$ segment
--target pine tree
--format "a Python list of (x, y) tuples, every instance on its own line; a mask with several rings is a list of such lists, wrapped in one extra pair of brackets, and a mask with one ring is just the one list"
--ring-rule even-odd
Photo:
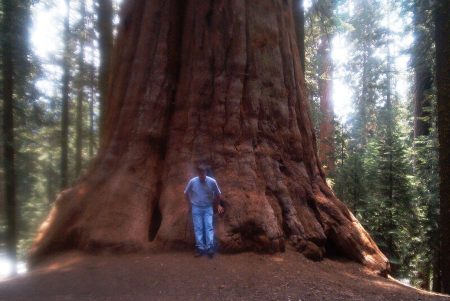
[(348, 67), (350, 71), (349, 82), (353, 89), (355, 97), (354, 101), (355, 113), (352, 123), (352, 134), (355, 139), (357, 149), (364, 149), (369, 138), (373, 137), (374, 131), (376, 124), (375, 111), (377, 102), (380, 97), (380, 83), (383, 72), (382, 68), (383, 64), (380, 58), (374, 55), (376, 50), (381, 47), (384, 30), (381, 26), (381, 5), (379, 1), (356, 0), (354, 4), (354, 13), (350, 18), (349, 23), (353, 28), (349, 35), (349, 39), (353, 45)]
[[(336, 191), (340, 197), (345, 198), (361, 219), (384, 251), (388, 255), (393, 267), (393, 273), (398, 276), (412, 275), (411, 270), (415, 268), (411, 254), (415, 245), (413, 239), (418, 237), (421, 233), (416, 233), (413, 225), (418, 223), (418, 210), (411, 193), (412, 189), (411, 179), (412, 173), (407, 157), (408, 146), (405, 142), (407, 135), (398, 121), (404, 116), (395, 92), (395, 70), (390, 46), (396, 38), (390, 27), (390, 12), (399, 10), (390, 0), (384, 3), (377, 1), (357, 1), (348, 22), (354, 26), (349, 38), (354, 46), (350, 60), (351, 72), (348, 77), (357, 78), (352, 82), (355, 98), (355, 112), (350, 121), (350, 129), (347, 134), (342, 129), (337, 137), (339, 148), (336, 172), (332, 174)], [(386, 26), (382, 25), (382, 8), (387, 11), (385, 20)]]
[(411, 277), (422, 288), (440, 291), (441, 276), (440, 276), (438, 224), (438, 210), (439, 204), (437, 186), (439, 181), (437, 167), (436, 104), (434, 73), (434, 47), (433, 34), (434, 28), (431, 2), (419, 0), (404, 1), (404, 11), (412, 14), (411, 32), (414, 36), (414, 42), (410, 51), (411, 55), (411, 63), (414, 73), (413, 95), (412, 99), (413, 133), (412, 151), (414, 171), (414, 187), (415, 201), (417, 205), (418, 219), (415, 236), (413, 263), (415, 272)]
[(346, 140), (347, 157), (334, 174), (334, 180), (338, 187), (337, 192), (342, 191), (345, 195), (338, 195), (347, 200), (352, 208), (358, 213), (363, 208), (367, 192), (368, 182), (366, 178), (366, 172), (364, 163), (369, 139), (373, 138), (376, 127), (376, 104), (379, 100), (382, 93), (380, 86), (384, 69), (381, 59), (374, 56), (375, 51), (381, 46), (384, 32), (381, 26), (381, 7), (379, 1), (371, 1), (359, 0), (354, 2), (354, 11), (348, 15), (342, 15), (343, 20), (348, 22), (351, 29), (346, 38), (352, 46), (351, 55), (348, 59), (347, 73), (348, 82), (353, 90), (354, 97), (353, 101), (355, 110), (348, 125), (350, 138)]

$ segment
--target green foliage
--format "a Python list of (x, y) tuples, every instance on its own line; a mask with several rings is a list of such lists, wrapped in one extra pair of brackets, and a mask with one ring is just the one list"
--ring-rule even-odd
[[(415, 226), (414, 240), (414, 251), (411, 255), (411, 266), (415, 268), (410, 270), (410, 276), (416, 285), (422, 286), (430, 279), (437, 277), (437, 264), (439, 241), (438, 225), (439, 215), (439, 185), (438, 162), (438, 152), (435, 111), (433, 110), (432, 126), (430, 130), (430, 134), (426, 136), (420, 136), (416, 138), (411, 148), (411, 155), (414, 159), (413, 165), (415, 172), (412, 179), (413, 183), (414, 202), (417, 210), (417, 222)], [(424, 287), (430, 288), (430, 284)], [(433, 100), (434, 105), (436, 100)]]
[[(13, 33), (18, 41), (13, 48), (16, 68), (14, 76), (15, 84), (14, 98), (15, 104), (15, 128), (17, 192), (19, 224), (19, 237), (18, 248), (20, 257), (24, 259), (39, 225), (47, 215), (59, 191), (61, 119), (61, 86), (62, 46), (48, 56), (33, 52), (29, 37), (32, 27), (30, 22), (32, 12), (47, 10), (55, 10), (59, 16), (52, 22), (62, 36), (64, 11), (58, 11), (61, 2), (53, 0), (44, 1), (11, 1), (17, 6), (13, 25), (17, 32)], [(98, 35), (96, 25), (96, 9), (97, 1), (87, 2), (86, 15), (82, 18), (80, 1), (71, 1), (70, 64), (71, 84), (70, 82), (69, 131), (69, 176), (71, 184), (78, 179), (75, 173), (75, 160), (76, 136), (75, 123), (77, 111), (74, 104), (80, 89), (83, 94), (82, 114), (83, 114), (81, 131), (82, 139), (82, 170), (86, 169), (98, 146), (98, 55)], [(0, 248), (2, 245), (6, 228), (4, 213), (0, 217)], [(82, 69), (77, 58), (83, 44), (85, 56)], [(0, 168), (0, 193), (3, 193), (3, 172)], [(0, 198), (0, 210), (4, 212), (3, 198)], [(2, 10), (3, 1), (0, 5), (0, 20), (3, 16)], [(0, 33), (0, 38), (6, 36)]]
[[(424, 135), (413, 141), (410, 102), (399, 101), (395, 93), (395, 79), (397, 75), (392, 63), (394, 59), (388, 50), (397, 38), (390, 28), (383, 25), (383, 9), (400, 10), (395, 6), (385, 8), (386, 2), (358, 0), (354, 1), (351, 9), (345, 5), (339, 7), (340, 17), (347, 30), (347, 39), (353, 47), (349, 59), (347, 81), (351, 86), (354, 94), (354, 112), (347, 123), (339, 123), (336, 127), (335, 139), (336, 143), (335, 157), (336, 169), (329, 175), (335, 191), (339, 198), (346, 202), (383, 251), (390, 258), (394, 275), (407, 278), (415, 285), (427, 286), (433, 272), (438, 241), (437, 232), (438, 209), (437, 190), (438, 181), (437, 166), (437, 154), (434, 119), (429, 137)], [(422, 51), (411, 51), (413, 63), (432, 65), (431, 45)], [(403, 11), (411, 11), (427, 4), (423, 1), (405, 1), (411, 6), (403, 5)], [(425, 26), (415, 29), (430, 34), (430, 28)], [(430, 112), (431, 120), (436, 115), (433, 108), (424, 108)], [(434, 91), (427, 91), (429, 100), (433, 102)], [(429, 59), (424, 61), (424, 57), (415, 58), (422, 53)]]
[(398, 121), (392, 120), (392, 124), (387, 123), (383, 117), (387, 110), (380, 110), (376, 117), (378, 122), (372, 137), (368, 138), (366, 146), (362, 148), (358, 146), (356, 138), (351, 138), (352, 133), (348, 132), (339, 136), (337, 140), (343, 145), (343, 153), (336, 163), (336, 170), (330, 175), (333, 179), (335, 184), (333, 188), (338, 196), (347, 202), (357, 217), (373, 237), (379, 246), (389, 258), (394, 268), (394, 272), (399, 276), (408, 276), (410, 264), (414, 234), (418, 214), (412, 191), (414, 178), (410, 162), (408, 162), (407, 153), (408, 148), (405, 144), (406, 133), (400, 133)]

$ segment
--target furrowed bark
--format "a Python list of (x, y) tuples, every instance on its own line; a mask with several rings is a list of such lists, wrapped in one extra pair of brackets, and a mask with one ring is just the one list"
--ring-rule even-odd
[(343, 203), (337, 199), (327, 185), (317, 154), (295, 33), (291, 1), (126, 1), (122, 9), (122, 23), (114, 55), (105, 129), (99, 156), (89, 172), (76, 186), (62, 193), (45, 226), (36, 240), (31, 259), (38, 260), (57, 249), (76, 248), (88, 250), (109, 249), (125, 251), (143, 249), (158, 242), (167, 248), (193, 246), (192, 224), (182, 192), (187, 181), (193, 175), (195, 164), (201, 162), (209, 164), (223, 191), (226, 208), (225, 217), (217, 219), (217, 237), (221, 251), (233, 252), (251, 250), (268, 252), (283, 251), (287, 240), (310, 259), (321, 259), (327, 252), (334, 251), (358, 261), (378, 271), (386, 272), (389, 267), (387, 259)]

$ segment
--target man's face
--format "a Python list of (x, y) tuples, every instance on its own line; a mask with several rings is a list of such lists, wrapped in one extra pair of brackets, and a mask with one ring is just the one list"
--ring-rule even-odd
[(205, 181), (206, 177), (206, 171), (203, 169), (198, 169), (198, 174), (199, 178), (201, 181)]

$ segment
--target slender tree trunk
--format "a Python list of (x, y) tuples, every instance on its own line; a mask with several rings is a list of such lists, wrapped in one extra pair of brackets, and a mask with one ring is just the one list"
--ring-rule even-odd
[(46, 189), (47, 199), (50, 204), (54, 199), (54, 197), (53, 184), (55, 179), (54, 178), (52, 162), (53, 156), (50, 154), (49, 162), (47, 167), (46, 176)]
[(14, 90), (14, 45), (15, 31), (13, 27), (14, 9), (14, 1), (3, 1), (2, 6), (2, 43), (1, 47), (2, 55), (2, 77), (3, 89), (2, 93), (3, 103), (3, 137), (4, 141), (3, 148), (4, 157), (3, 159), (5, 179), (6, 224), (7, 228), (6, 235), (6, 246), (9, 259), (13, 262), (14, 266), (17, 260), (17, 210), (16, 183), (15, 160), (14, 133), (14, 98), (13, 94)]
[(319, 84), (320, 108), (321, 116), (320, 123), (319, 156), (320, 160), (326, 167), (325, 169), (326, 173), (333, 171), (335, 167), (334, 160), (334, 116), (331, 96), (332, 90), (332, 66), (330, 38), (329, 34), (324, 34), (321, 39), (321, 43), (318, 50), (321, 62)]
[[(83, 145), (82, 141), (83, 137), (83, 125), (82, 127), (83, 119), (83, 91), (79, 89), (77, 97), (76, 130), (75, 156), (75, 176), (77, 177), (80, 175), (82, 167), (82, 159), (83, 161), (82, 155)], [(80, 89), (84, 88), (80, 87)]]
[[(91, 58), (89, 69), (89, 133), (88, 137), (89, 143), (89, 160), (93, 159), (95, 151), (94, 152), (95, 146), (95, 141), (96, 141), (95, 137), (97, 136), (95, 130), (95, 113), (94, 109), (95, 107), (96, 95), (98, 86), (98, 82), (96, 77), (95, 60), (94, 50), (92, 48), (89, 54)], [(96, 126), (99, 126), (98, 122)]]
[(438, 248), (438, 252), (434, 252), (436, 253), (433, 259), (433, 277), (432, 290), (436, 292), (441, 292), (442, 284), (442, 279), (441, 274), (442, 276), (441, 269), (441, 250), (439, 246)]
[(420, 271), (419, 270), (418, 278), (420, 281), (420, 288), (426, 290), (430, 290), (430, 272), (431, 272), (429, 264), (424, 265)]
[(100, 109), (99, 107), (100, 115), (99, 122), (100, 134), (102, 134), (104, 128), (104, 124), (107, 96), (108, 98), (108, 80), (110, 75), (111, 61), (111, 56), (113, 44), (113, 7), (112, 0), (98, 0), (98, 11), (97, 9), (98, 19), (99, 45), (100, 55), (99, 81), (100, 99)]
[[(385, 105), (386, 111), (386, 144), (384, 147), (388, 154), (388, 174), (387, 189), (385, 197), (387, 198), (387, 202), (386, 207), (390, 209), (386, 211), (387, 217), (387, 230), (388, 234), (386, 239), (389, 255), (397, 257), (399, 255), (396, 253), (394, 231), (396, 230), (395, 219), (393, 210), (395, 209), (396, 205), (394, 202), (394, 180), (393, 159), (394, 161), (393, 153), (394, 149), (393, 140), (393, 134), (394, 122), (392, 101), (391, 84), (391, 58), (389, 40), (386, 45), (387, 53), (386, 88), (386, 101)], [(399, 266), (397, 265), (391, 264), (392, 272), (395, 273)], [(390, 25), (390, 16), (389, 11), (387, 13), (388, 25)], [(381, 179), (381, 183), (384, 183), (383, 179)]]
[(69, 120), (69, 108), (70, 86), (70, 27), (69, 23), (70, 11), (70, 0), (66, 0), (67, 12), (64, 23), (64, 43), (63, 66), (62, 89), (62, 100), (61, 123), (61, 151), (60, 174), (60, 188), (63, 189), (67, 187), (68, 183), (68, 142)]
[[(387, 129), (387, 145), (389, 152), (389, 182), (388, 197), (391, 204), (394, 205), (393, 202), (394, 182), (393, 179), (394, 174), (393, 165), (393, 151), (394, 147), (393, 142), (394, 120), (393, 112), (392, 97), (392, 88), (391, 84), (392, 70), (392, 60), (390, 46), (390, 40), (392, 36), (388, 35), (386, 46), (386, 59), (387, 63), (386, 78), (386, 104), (385, 104), (387, 116), (387, 123), (386, 121)], [(387, 12), (387, 23), (389, 28), (391, 27), (390, 16), (390, 12), (389, 10), (392, 6), (389, 0), (387, 2), (388, 11)]]
[(90, 71), (90, 91), (89, 112), (89, 159), (92, 159), (94, 155), (94, 145), (95, 141), (94, 134), (94, 113), (95, 91), (95, 72), (92, 68)]
[(59, 250), (68, 249), (130, 251), (156, 245), (167, 247), (193, 247), (193, 232), (187, 205), (182, 196), (186, 182), (193, 174), (195, 163), (202, 162), (209, 164), (222, 188), (226, 207), (226, 214), (217, 220), (216, 234), (222, 251), (256, 250), (270, 252), (284, 250), (286, 240), (310, 259), (320, 259), (328, 252), (337, 252), (381, 272), (386, 272), (389, 267), (388, 261), (361, 225), (327, 185), (318, 158), (298, 50), (291, 1), (244, 1), (240, 0), (200, 1), (158, 1), (128, 0), (122, 6), (120, 31), (114, 54), (106, 119), (99, 155), (88, 174), (72, 188), (62, 192), (47, 220), (41, 228), (32, 250), (31, 259), (35, 261)]
[(85, 16), (86, 18), (85, 1), (83, 0), (80, 3), (80, 10), (81, 18), (80, 23), (81, 25), (79, 29), (80, 31), (80, 39), (79, 37), (80, 48), (78, 56), (78, 64), (79, 68), (78, 85), (77, 105), (76, 126), (76, 145), (75, 168), (75, 173), (77, 177), (79, 176), (82, 168), (83, 132), (83, 106), (84, 100), (85, 76), (84, 56), (85, 35)]
[(441, 236), (440, 249), (440, 253), (442, 285), (442, 292), (450, 293), (450, 195), (450, 97), (450, 45), (449, 41), (450, 33), (450, 2), (445, 0), (435, 2), (435, 35), (436, 57), (436, 73), (437, 101), (438, 119), (437, 124), (439, 140), (439, 160), (440, 182), (440, 232)]
[(368, 125), (368, 112), (367, 104), (369, 101), (369, 85), (367, 81), (369, 76), (369, 72), (368, 56), (369, 58), (368, 50), (369, 46), (365, 44), (363, 46), (363, 71), (361, 76), (362, 86), (360, 97), (357, 101), (357, 106), (358, 114), (357, 116), (359, 123), (360, 121), (357, 138), (357, 142), (360, 146), (360, 148), (364, 148), (367, 144), (368, 137), (368, 133), (367, 129)]
[(428, 5), (429, 1), (415, 1), (414, 6), (413, 17), (414, 31), (416, 38), (413, 47), (413, 54), (412, 58), (414, 71), (414, 138), (418, 137), (422, 135), (428, 135), (431, 124), (431, 113), (429, 110), (431, 106), (430, 95), (432, 87), (433, 76), (432, 73), (432, 65), (428, 53), (427, 53), (431, 47), (431, 42), (428, 37), (429, 33), (427, 31), (429, 27), (427, 23), (427, 18), (426, 14), (430, 8)]

